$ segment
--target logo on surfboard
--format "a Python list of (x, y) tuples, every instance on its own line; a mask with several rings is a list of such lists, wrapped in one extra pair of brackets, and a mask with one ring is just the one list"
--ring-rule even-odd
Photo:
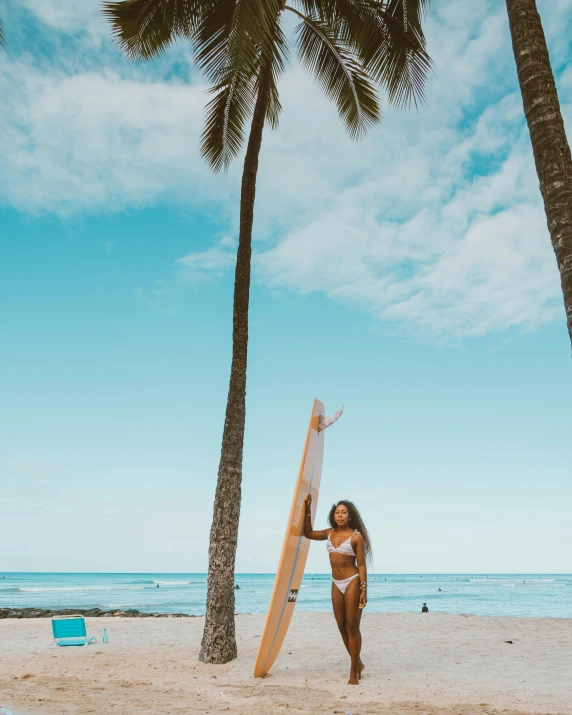
[(298, 594), (298, 589), (292, 589), (289, 594), (288, 601), (289, 602), (296, 602)]

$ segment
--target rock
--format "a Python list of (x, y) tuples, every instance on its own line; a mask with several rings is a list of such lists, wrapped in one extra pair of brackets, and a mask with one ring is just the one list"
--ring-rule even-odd
[(101, 609), (97, 608), (93, 608), (83, 612), (84, 617), (99, 617), (103, 612)]
[(27, 613), (25, 617), (32, 618), (50, 617), (52, 614), (52, 612), (46, 609), (30, 609)]
[(136, 609), (119, 610), (117, 609), (106, 611), (99, 608), (85, 609), (61, 609), (57, 610), (40, 608), (0, 608), (0, 619), (11, 618), (51, 618), (52, 616), (73, 615), (79, 614), (89, 618), (98, 617), (135, 617), (140, 618), (153, 617), (157, 618), (162, 617), (173, 617), (177, 618), (192, 617), (192, 614), (178, 613), (147, 613), (141, 612)]

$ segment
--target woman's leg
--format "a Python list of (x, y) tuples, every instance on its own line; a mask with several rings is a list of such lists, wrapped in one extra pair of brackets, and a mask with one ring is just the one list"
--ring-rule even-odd
[(345, 601), (344, 596), (336, 585), (332, 581), (332, 601), (333, 609), (338, 628), (344, 642), (345, 646), (349, 654), (349, 638), (347, 630)]
[[(350, 651), (349, 638), (346, 617), (346, 603), (345, 596), (333, 582), (332, 585), (332, 602), (334, 613), (339, 630), (345, 646), (349, 654), (351, 655)], [(365, 666), (359, 658), (359, 670), (360, 676)], [(359, 618), (361, 618), (361, 611), (358, 607), (359, 614)], [(359, 595), (358, 597), (358, 604), (359, 602)]]
[(345, 604), (346, 626), (348, 634), (349, 644), (349, 652), (351, 660), (349, 684), (358, 684), (361, 672), (363, 666), (360, 659), (361, 645), (361, 634), (360, 629), (361, 609), (359, 609), (360, 591), (360, 585), (359, 578), (351, 581), (348, 585), (344, 596)]

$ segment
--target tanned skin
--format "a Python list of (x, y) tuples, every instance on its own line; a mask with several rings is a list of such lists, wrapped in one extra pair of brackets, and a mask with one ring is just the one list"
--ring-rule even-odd
[(306, 538), (319, 541), (327, 540), (329, 534), (333, 546), (337, 548), (351, 536), (351, 543), (356, 553), (355, 557), (335, 552), (329, 553), (333, 579), (344, 580), (359, 572), (359, 578), (352, 580), (348, 585), (344, 595), (333, 582), (332, 584), (332, 603), (335, 617), (342, 639), (351, 659), (349, 684), (358, 686), (364, 666), (360, 658), (361, 642), (360, 622), (362, 610), (367, 605), (367, 588), (360, 589), (360, 584), (367, 584), (367, 578), (364, 539), (349, 526), (349, 514), (346, 506), (341, 504), (335, 509), (334, 517), (337, 528), (314, 531), (311, 522), (311, 495), (308, 495), (305, 504), (304, 534)]

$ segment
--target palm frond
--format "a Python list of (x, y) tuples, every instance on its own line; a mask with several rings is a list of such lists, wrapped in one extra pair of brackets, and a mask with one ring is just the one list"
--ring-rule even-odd
[[(282, 107), (279, 100), (278, 83), (279, 77), (283, 73), (286, 59), (288, 55), (287, 42), (286, 38), (279, 23), (277, 23), (274, 29), (274, 41), (272, 51), (271, 67), (272, 71), (270, 91), (270, 99), (267, 110), (266, 118), (273, 130), (277, 128)], [(258, 90), (258, 75), (256, 86)]]
[(213, 84), (218, 85), (228, 73), (229, 67), (241, 67), (246, 71), (256, 74), (259, 68), (259, 58), (261, 53), (268, 57), (272, 56), (275, 48), (274, 34), (280, 10), (279, 0), (211, 0), (208, 6), (208, 11), (204, 12), (195, 36), (195, 58), (198, 66), (202, 69)]
[(277, 129), (279, 122), (279, 118), (282, 108), (279, 98), (279, 96), (276, 73), (273, 70), (270, 91), (270, 99), (266, 114), (266, 118), (273, 130)]
[(381, 111), (376, 91), (367, 74), (349, 47), (339, 39), (336, 30), (315, 16), (305, 16), (289, 6), (284, 6), (301, 17), (302, 21), (296, 28), (298, 39), (298, 53), (300, 60), (316, 78), (323, 88), (327, 96), (337, 104), (339, 115), (343, 120), (351, 137), (356, 140), (369, 128), (381, 119)]
[(244, 139), (244, 127), (247, 119), (252, 113), (256, 99), (255, 84), (255, 77), (250, 73), (245, 73), (238, 69), (229, 72), (223, 80), (208, 91), (215, 96), (208, 102), (206, 109), (206, 119), (201, 141), (201, 151), (206, 161), (214, 171), (227, 170), (231, 162), (241, 150)]
[(404, 28), (407, 32), (408, 27), (411, 26), (418, 32), (422, 31), (422, 22), (429, 8), (430, 0), (386, 0), (386, 10), (391, 15), (399, 18), (403, 21)]
[[(270, 98), (265, 116), (273, 129), (277, 126), (281, 109), (278, 91), (278, 79), (284, 68), (287, 44), (277, 17), (272, 27), (270, 41), (262, 46), (252, 42), (242, 23), (249, 25), (251, 19), (248, 10), (253, 7), (253, 0), (219, 0), (221, 8), (226, 3), (226, 10), (233, 6), (234, 12), (224, 20), (224, 11), (209, 16), (205, 15), (203, 24), (199, 29), (199, 39), (196, 50), (197, 61), (207, 73), (214, 85), (211, 91), (214, 96), (207, 106), (206, 122), (202, 137), (202, 154), (214, 171), (227, 170), (230, 163), (240, 151), (244, 140), (244, 125), (254, 109), (258, 92), (258, 83), (261, 67), (265, 57), (270, 57), (272, 75), (271, 79)], [(249, 16), (245, 19), (241, 16), (245, 13)]]
[(409, 106), (412, 102), (416, 105), (424, 101), (425, 89), (432, 70), (432, 63), (426, 51), (422, 25), (422, 21), (430, 0), (298, 0), (308, 15), (314, 15), (326, 22), (334, 29), (340, 41), (351, 47), (374, 81), (387, 89), (390, 103), (399, 106)]
[(199, 0), (122, 0), (118, 2), (103, 2), (103, 12), (111, 25), (113, 33), (120, 47), (130, 59), (149, 59), (160, 55), (178, 37), (185, 37), (191, 40), (205, 11), (205, 4)]
[[(207, 162), (215, 172), (228, 169), (231, 162), (241, 150), (244, 140), (244, 128), (247, 120), (253, 112), (258, 93), (260, 70), (264, 57), (260, 52), (256, 60), (256, 71), (229, 63), (217, 84), (210, 91), (214, 96), (206, 107), (206, 121), (202, 136), (201, 150)], [(266, 113), (266, 118), (273, 129), (277, 127), (281, 110), (278, 89), (278, 79), (283, 69), (283, 57), (286, 51), (286, 41), (278, 25), (274, 30), (275, 44), (271, 63), (272, 75), (269, 102)]]
[(339, 26), (340, 23), (355, 23), (364, 19), (367, 11), (366, 3), (362, 0), (297, 0), (305, 15), (319, 18), (333, 29)]
[[(359, 39), (359, 55), (374, 79), (387, 89), (390, 103), (400, 107), (409, 107), (412, 102), (417, 106), (425, 101), (425, 90), (432, 72), (432, 62), (427, 52), (422, 26), (423, 15), (428, 5), (428, 0), (390, 0), (386, 3), (375, 2), (375, 0), (366, 0), (371, 9), (371, 17)], [(407, 8), (407, 29), (405, 29), (405, 3)]]
[(179, 36), (194, 41), (198, 63), (205, 71), (215, 85), (221, 77), (215, 79), (214, 74), (221, 69), (221, 58), (225, 53), (246, 65), (253, 62), (259, 48), (271, 48), (271, 28), (279, 12), (279, 0), (167, 0), (127, 0), (111, 1), (106, 0), (103, 5), (103, 13), (108, 19), (120, 47), (132, 59), (148, 59), (158, 56)]
[(5, 38), (3, 28), (3, 24), (1, 16), (0, 18), (0, 46), (4, 46), (5, 44)]

